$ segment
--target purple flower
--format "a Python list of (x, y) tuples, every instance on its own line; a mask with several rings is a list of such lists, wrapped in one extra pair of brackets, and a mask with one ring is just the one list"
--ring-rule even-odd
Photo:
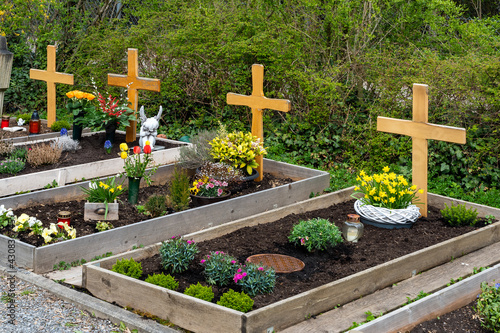
[(495, 286), (496, 290), (497, 289), (500, 287), (500, 283), (496, 283)]
[(60, 136), (67, 136), (68, 134), (67, 130), (66, 128), (62, 128), (60, 131)]
[(108, 140), (106, 140), (104, 144), (104, 148), (106, 149), (110, 149), (112, 146), (111, 142)]

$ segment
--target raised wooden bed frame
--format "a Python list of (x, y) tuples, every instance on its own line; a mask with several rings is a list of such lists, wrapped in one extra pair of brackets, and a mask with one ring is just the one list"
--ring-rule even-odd
[[(81, 259), (89, 260), (97, 256), (108, 252), (121, 253), (141, 244), (147, 246), (164, 240), (173, 236), (194, 232), (284, 206), (307, 199), (311, 193), (322, 192), (329, 184), (330, 175), (326, 172), (264, 159), (264, 171), (283, 178), (291, 178), (295, 182), (262, 191), (213, 204), (159, 217), (152, 219), (54, 244), (38, 247), (16, 240), (15, 246), (16, 262), (18, 266), (33, 269), (35, 273), (44, 273), (53, 270), (53, 266), (61, 261), (69, 263)], [(83, 199), (84, 195), (79, 186), (88, 186), (89, 181), (21, 195), (0, 198), (0, 204), (8, 208), (18, 209), (35, 204), (47, 204), (60, 201)], [(175, 164), (170, 164), (159, 168), (152, 178), (155, 184), (165, 184), (172, 175)], [(10, 238), (0, 234), (0, 248), (8, 248), (8, 242)], [(7, 252), (0, 260), (7, 260)]]
[[(110, 271), (113, 264), (120, 258), (133, 258), (138, 261), (156, 254), (161, 243), (83, 265), (83, 284), (95, 297), (146, 312), (168, 320), (181, 327), (194, 332), (250, 332), (254, 333), (278, 331), (303, 321), (309, 316), (318, 314), (329, 310), (340, 304), (344, 304), (411, 277), (418, 273), (447, 262), (453, 257), (459, 257), (500, 240), (500, 222), (404, 256), (300, 294), (253, 311), (243, 313), (194, 298)], [(353, 187), (318, 197), (205, 230), (186, 235), (186, 238), (201, 241), (218, 237), (246, 226), (272, 222), (292, 213), (300, 213), (327, 207), (333, 204), (351, 199), (350, 194), (354, 191)], [(463, 203), (478, 210), (479, 216), (493, 215), (499, 218), (500, 209), (474, 204), (429, 193), (429, 203), (439, 208), (444, 208), (444, 203)]]
[[(123, 171), (123, 161), (119, 156), (117, 158), (99, 161), (44, 171), (23, 175), (0, 179), (0, 197), (22, 192), (40, 189), (56, 180), (59, 187), (81, 180), (112, 175)], [(160, 165), (172, 163), (179, 159), (180, 146), (175, 148), (167, 149), (154, 152), (152, 154), (156, 163)], [(50, 134), (46, 134), (46, 137), (30, 137), (30, 142), (37, 142), (51, 140), (55, 138)], [(187, 145), (185, 142), (175, 141), (166, 139), (158, 138), (158, 141), (172, 144)], [(92, 133), (88, 132), (83, 135), (85, 136), (93, 135), (100, 132)], [(23, 145), (28, 142), (24, 141), (14, 145)], [(125, 134), (124, 130), (116, 132)]]

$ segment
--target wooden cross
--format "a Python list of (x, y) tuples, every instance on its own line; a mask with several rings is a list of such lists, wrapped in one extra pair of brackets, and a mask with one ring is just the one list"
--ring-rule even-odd
[(52, 45), (47, 45), (47, 70), (30, 69), (30, 78), (36, 80), (47, 81), (47, 126), (51, 126), (56, 119), (56, 83), (61, 83), (70, 85), (74, 85), (73, 74), (69, 74), (56, 72), (56, 47)]
[[(127, 88), (127, 93), (129, 105), (134, 111), (134, 115), (137, 117), (136, 115), (138, 107), (138, 90), (146, 90), (160, 92), (160, 80), (156, 79), (143, 78), (138, 76), (138, 49), (128, 48), (128, 75), (108, 74), (108, 85), (123, 87)], [(131, 142), (136, 140), (136, 125), (137, 121), (132, 121), (126, 132), (126, 141)]]
[[(254, 64), (252, 67), (252, 83), (253, 87), (251, 96), (229, 93), (227, 95), (227, 103), (231, 105), (242, 105), (251, 107), (252, 117), (252, 125), (251, 130), (253, 135), (261, 139), (262, 144), (264, 143), (263, 132), (263, 109), (269, 109), (286, 112), (288, 112), (291, 108), (291, 103), (289, 100), (269, 99), (264, 96), (263, 89), (264, 66), (259, 64)], [(256, 161), (259, 165), (257, 170), (259, 173), (259, 177), (254, 181), (261, 181), (263, 177), (263, 156), (261, 155), (256, 157)]]
[(413, 121), (404, 120), (382, 117), (377, 117), (377, 130), (397, 134), (408, 135), (412, 137), (412, 183), (424, 191), (422, 195), (418, 195), (420, 212), (425, 218), (427, 215), (427, 185), (428, 177), (427, 173), (428, 161), (428, 139), (464, 144), (466, 143), (466, 132), (464, 128), (460, 128), (431, 124), (428, 123), (428, 86), (421, 84), (413, 84)]

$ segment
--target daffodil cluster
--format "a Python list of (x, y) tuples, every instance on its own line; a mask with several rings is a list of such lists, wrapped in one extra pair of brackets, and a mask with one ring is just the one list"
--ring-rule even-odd
[(94, 180), (90, 181), (88, 188), (84, 187), (80, 187), (85, 194), (87, 195), (85, 199), (90, 202), (95, 203), (104, 203), (106, 208), (105, 213), (105, 220), (107, 217), (108, 207), (108, 203), (113, 203), (117, 198), (120, 195), (125, 191), (122, 185), (118, 185), (116, 182), (116, 177), (111, 177), (103, 181), (98, 180)]
[(147, 141), (143, 149), (144, 154), (141, 154), (141, 148), (138, 146), (136, 146), (131, 150), (126, 143), (120, 144), (120, 156), (124, 161), (124, 169), (127, 177), (137, 179), (144, 178), (148, 185), (152, 183), (150, 176), (156, 172), (158, 166), (154, 166), (148, 171), (145, 170), (155, 163), (151, 154), (152, 150), (149, 141)]
[(63, 240), (72, 239), (76, 238), (76, 231), (74, 228), (63, 222), (58, 222), (57, 224), (51, 223), (49, 228), (44, 228), (41, 235), (44, 239), (45, 245), (55, 240)]
[(73, 91), (69, 91), (66, 95), (70, 100), (66, 105), (66, 107), (74, 116), (83, 115), (86, 113), (91, 112), (95, 110), (95, 106), (90, 102), (95, 99), (95, 95), (76, 90)]
[[(390, 168), (387, 166), (383, 168), (383, 173), (378, 174), (368, 175), (363, 171), (360, 172), (356, 179), (359, 182), (355, 188), (353, 196), (363, 202), (363, 204), (392, 209), (405, 209), (417, 200), (417, 193), (423, 193), (423, 190), (417, 190), (417, 186), (409, 184), (407, 180), (401, 175), (397, 175), (393, 172), (389, 172)], [(362, 194), (362, 197), (357, 196), (357, 194)]]
[(236, 168), (244, 168), (248, 174), (252, 174), (254, 168), (259, 166), (255, 159), (256, 156), (268, 154), (266, 150), (262, 145), (259, 138), (255, 137), (250, 132), (245, 133), (240, 131), (241, 132), (235, 132), (229, 133), (224, 137), (217, 137), (209, 143), (212, 147), (211, 154), (216, 161), (224, 162), (229, 164)]
[(20, 217), (15, 217), (13, 232), (31, 231), (30, 234), (39, 235), (42, 233), (42, 222), (34, 217), (30, 217), (30, 216), (24, 213), (19, 216)]

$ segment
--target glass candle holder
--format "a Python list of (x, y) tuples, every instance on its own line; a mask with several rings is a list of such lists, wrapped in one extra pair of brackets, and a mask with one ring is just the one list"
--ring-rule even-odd
[(39, 134), (40, 132), (41, 122), (37, 111), (35, 110), (33, 113), (29, 123), (29, 133), (32, 134)]
[[(70, 225), (70, 219), (71, 213), (68, 211), (60, 211), (58, 214), (58, 218), (57, 222), (59, 223), (60, 222), (67, 224), (69, 227)], [(61, 228), (64, 228), (60, 226), (58, 226)]]
[(2, 116), (1, 123), (1, 128), (8, 127), (9, 127), (10, 116)]
[(360, 239), (363, 234), (364, 229), (364, 225), (360, 222), (360, 216), (356, 214), (348, 214), (348, 218), (347, 219), (344, 223), (342, 229), (342, 233), (346, 241), (355, 243)]

